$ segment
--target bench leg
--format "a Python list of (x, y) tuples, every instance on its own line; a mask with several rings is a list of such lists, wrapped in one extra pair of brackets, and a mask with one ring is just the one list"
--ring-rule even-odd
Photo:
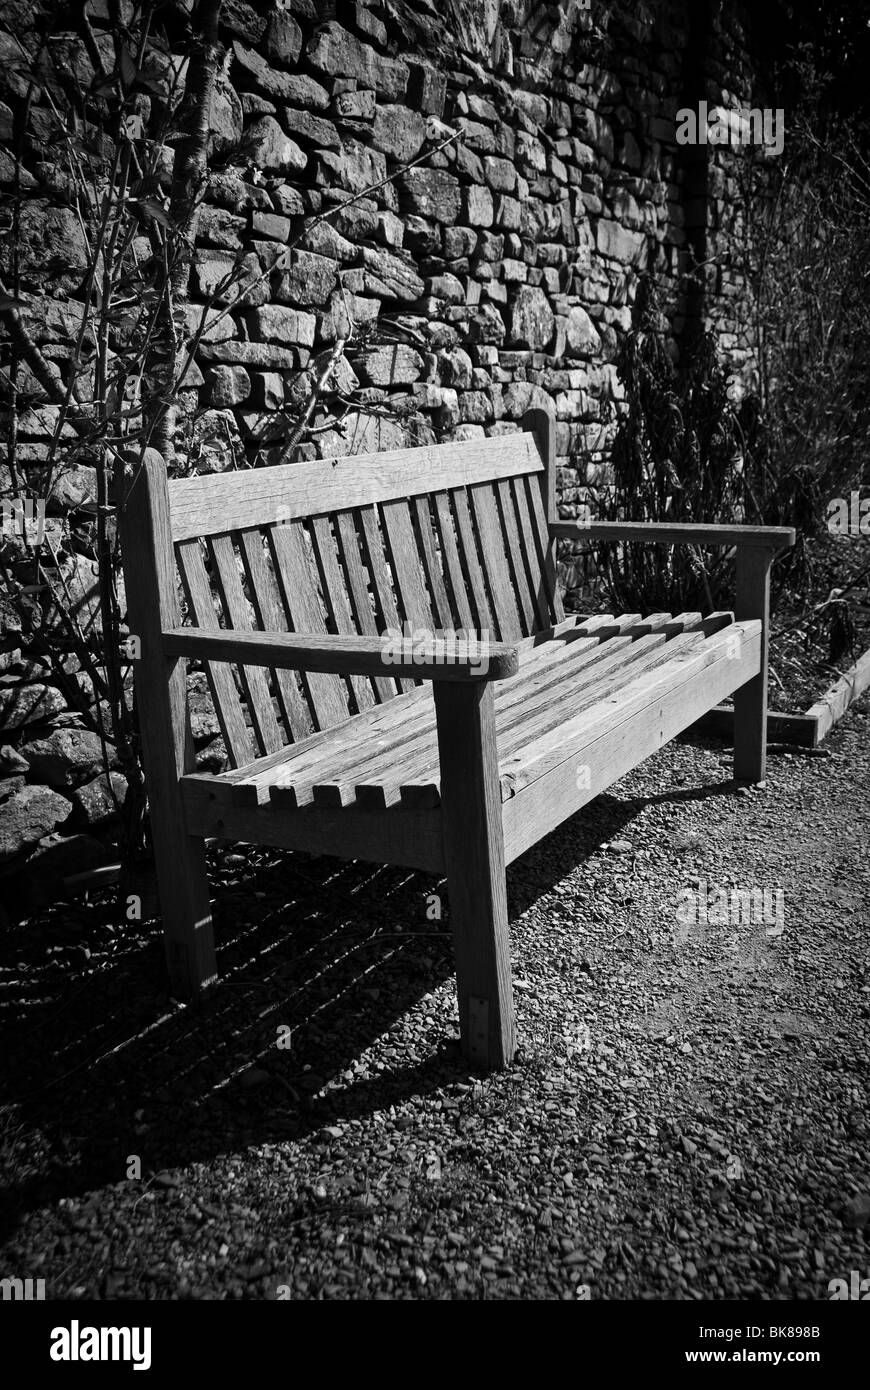
[(203, 839), (188, 835), (179, 786), (179, 776), (196, 768), (187, 704), (187, 662), (164, 656), (162, 632), (181, 625), (173, 552), (166, 472), (161, 456), (148, 448), (119, 488), (118, 498), (130, 632), (140, 640), (140, 656), (135, 665), (136, 705), (141, 738), (152, 835), (171, 989), (175, 996), (188, 1000), (217, 977)]
[(515, 1025), (511, 977), (504, 853), (492, 686), (484, 682), (434, 682), (440, 764), (443, 829), (451, 923), (455, 953), (462, 1050), (471, 1063), (487, 1071), (509, 1065), (515, 1051)]
[(217, 971), (205, 854), (204, 839), (181, 832), (177, 837), (158, 830), (152, 808), (152, 829), (159, 896), (164, 928), (164, 942), (171, 994), (184, 1001), (192, 999), (217, 978)]
[(764, 782), (766, 775), (767, 685), (768, 677), (769, 582), (773, 551), (760, 547), (740, 547), (737, 553), (737, 560), (735, 616), (737, 621), (760, 618), (762, 623), (761, 668), (760, 673), (734, 693), (734, 774), (737, 781)]

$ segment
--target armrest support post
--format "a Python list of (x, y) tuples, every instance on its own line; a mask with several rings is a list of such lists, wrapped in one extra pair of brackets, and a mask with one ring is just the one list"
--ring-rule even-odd
[(436, 684), (434, 691), (440, 766), (443, 839), (456, 967), (461, 1038), (464, 1052), (474, 1064), (487, 1068), (501, 1068), (511, 1061), (516, 1043), (510, 962), (504, 842), (492, 685), (461, 685)]
[(760, 619), (762, 624), (761, 643), (761, 668), (759, 674), (736, 691), (734, 697), (734, 775), (737, 780), (764, 782), (766, 774), (766, 745), (770, 574), (774, 550), (757, 547), (738, 547), (736, 561), (735, 620), (739, 622), (745, 619)]

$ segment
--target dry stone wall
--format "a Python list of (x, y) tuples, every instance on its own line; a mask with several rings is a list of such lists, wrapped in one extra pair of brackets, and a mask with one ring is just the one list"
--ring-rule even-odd
[[(700, 312), (685, 288), (693, 229), (731, 236), (738, 181), (715, 168), (701, 189), (675, 139), (675, 113), (687, 96), (683, 59), (692, 30), (688, 0), (634, 7), (634, 18), (615, 18), (595, 62), (585, 57), (603, 14), (577, 0), (558, 5), (481, 5), (478, 23), (462, 22), (449, 3), (432, 29), (442, 43), (426, 43), (423, 23), (415, 29), (416, 53), (380, 6), (293, 0), (285, 6), (225, 4), (225, 58), (212, 111), (211, 171), (190, 278), (188, 325), (238, 256), (255, 289), (238, 298), (231, 314), (206, 333), (182, 400), (194, 427), (191, 467), (220, 467), (270, 457), (307, 392), (325, 351), (350, 334), (337, 386), (313, 421), (315, 433), (299, 454), (329, 454), (510, 430), (543, 391), (556, 411), (563, 501), (570, 507), (584, 483), (601, 481), (609, 432), (601, 429), (605, 402), (620, 398), (613, 365), (641, 270), (654, 271), (669, 297), (675, 354), (686, 336), (687, 318), (709, 317), (740, 360), (739, 303), (743, 287), (715, 268)], [(725, 4), (706, 43), (710, 80), (726, 93), (745, 89), (752, 79), (739, 13)], [(83, 236), (70, 210), (36, 196), (24, 206), (32, 245), (46, 257), (60, 247), (85, 267)], [(48, 355), (68, 342), (71, 318), (56, 295), (38, 332)], [(36, 459), (53, 407), (43, 404), (20, 422), (19, 433)], [(312, 218), (325, 216), (288, 256), (285, 248)], [(89, 76), (87, 54), (69, 38), (70, 58)], [(462, 131), (462, 140), (437, 150), (450, 130)], [(317, 430), (344, 411), (341, 429)], [(0, 33), (0, 58), (16, 41)], [(703, 151), (704, 174), (718, 155)], [(433, 149), (422, 165), (396, 173)]]
[[(621, 394), (614, 366), (641, 272), (654, 272), (664, 292), (674, 356), (688, 352), (698, 327), (712, 325), (737, 371), (751, 366), (739, 256), (730, 256), (743, 234), (738, 155), (677, 145), (675, 113), (697, 97), (751, 100), (758, 83), (745, 13), (738, 4), (700, 5), (684, 0), (621, 7), (571, 0), (553, 6), (514, 0), (405, 5), (301, 0), (269, 5), (225, 0), (220, 36), (225, 52), (212, 109), (208, 184), (199, 219), (185, 311), (189, 333), (233, 263), (242, 277), (211, 312), (181, 399), (178, 467), (205, 471), (273, 461), (340, 339), (344, 343), (296, 457), (328, 456), (514, 431), (528, 407), (548, 403), (556, 415), (560, 506), (566, 516), (607, 480), (608, 449)], [(57, 826), (89, 838), (111, 823), (113, 789), (100, 769), (99, 750), (40, 661), (28, 654), (7, 613), (0, 672), (0, 861), (14, 864), (33, 852), (70, 863)], [(30, 141), (21, 177), (28, 324), (58, 381), (65, 380), (87, 247), (82, 227), (63, 199), (63, 181), (37, 140)], [(0, 138), (8, 146), (26, 100), (34, 130), (49, 124), (40, 90), (28, 97), (15, 71), (19, 51), (15, 3), (0, 11)], [(18, 420), (18, 457), (33, 467), (43, 459), (58, 413), (38, 381), (24, 376), (28, 401)], [(67, 470), (48, 510), (66, 518), (93, 505), (94, 471), (83, 465)], [(70, 599), (85, 623), (95, 621), (93, 558), (72, 551), (67, 558)], [(77, 35), (60, 33), (52, 42), (85, 86), (95, 73), (94, 55)], [(109, 0), (94, 0), (89, 8), (95, 45), (112, 54)], [(195, 734), (200, 748), (218, 733), (203, 691), (193, 690)], [(16, 172), (8, 151), (0, 150), (0, 191), (10, 193)], [(163, 70), (184, 80), (184, 60), (167, 50)], [(11, 345), (0, 342), (0, 368), (9, 361)], [(693, 258), (710, 264), (688, 280)], [(169, 188), (171, 149), (161, 173)]]

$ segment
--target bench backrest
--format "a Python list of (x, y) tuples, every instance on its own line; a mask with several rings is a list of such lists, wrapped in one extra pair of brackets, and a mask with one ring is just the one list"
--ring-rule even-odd
[[(376, 635), (389, 630), (453, 631), (510, 642), (546, 626), (562, 616), (548, 525), (553, 482), (551, 425), (544, 411), (526, 417), (524, 431), (488, 439), (175, 480), (168, 483), (169, 525), (191, 622), (198, 626)], [(208, 678), (230, 759), (236, 767), (342, 720), (411, 686), (388, 674), (370, 680), (322, 674), (306, 675), (208, 663)]]

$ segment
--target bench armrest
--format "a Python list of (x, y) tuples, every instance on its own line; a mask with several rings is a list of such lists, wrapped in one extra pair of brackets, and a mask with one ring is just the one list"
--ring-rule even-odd
[(758, 547), (773, 550), (788, 548), (795, 544), (796, 534), (794, 529), (785, 527), (726, 525), (714, 524), (601, 521), (585, 524), (579, 521), (566, 520), (551, 523), (551, 535), (566, 539), (594, 539), (608, 541), (641, 541), (666, 544), (681, 543), (696, 545)]
[(361, 676), (394, 676), (439, 681), (468, 682), (501, 680), (515, 675), (519, 666), (517, 646), (430, 634), (366, 636), (324, 635), (184, 627), (163, 631), (163, 648), (166, 655), (291, 670)]

